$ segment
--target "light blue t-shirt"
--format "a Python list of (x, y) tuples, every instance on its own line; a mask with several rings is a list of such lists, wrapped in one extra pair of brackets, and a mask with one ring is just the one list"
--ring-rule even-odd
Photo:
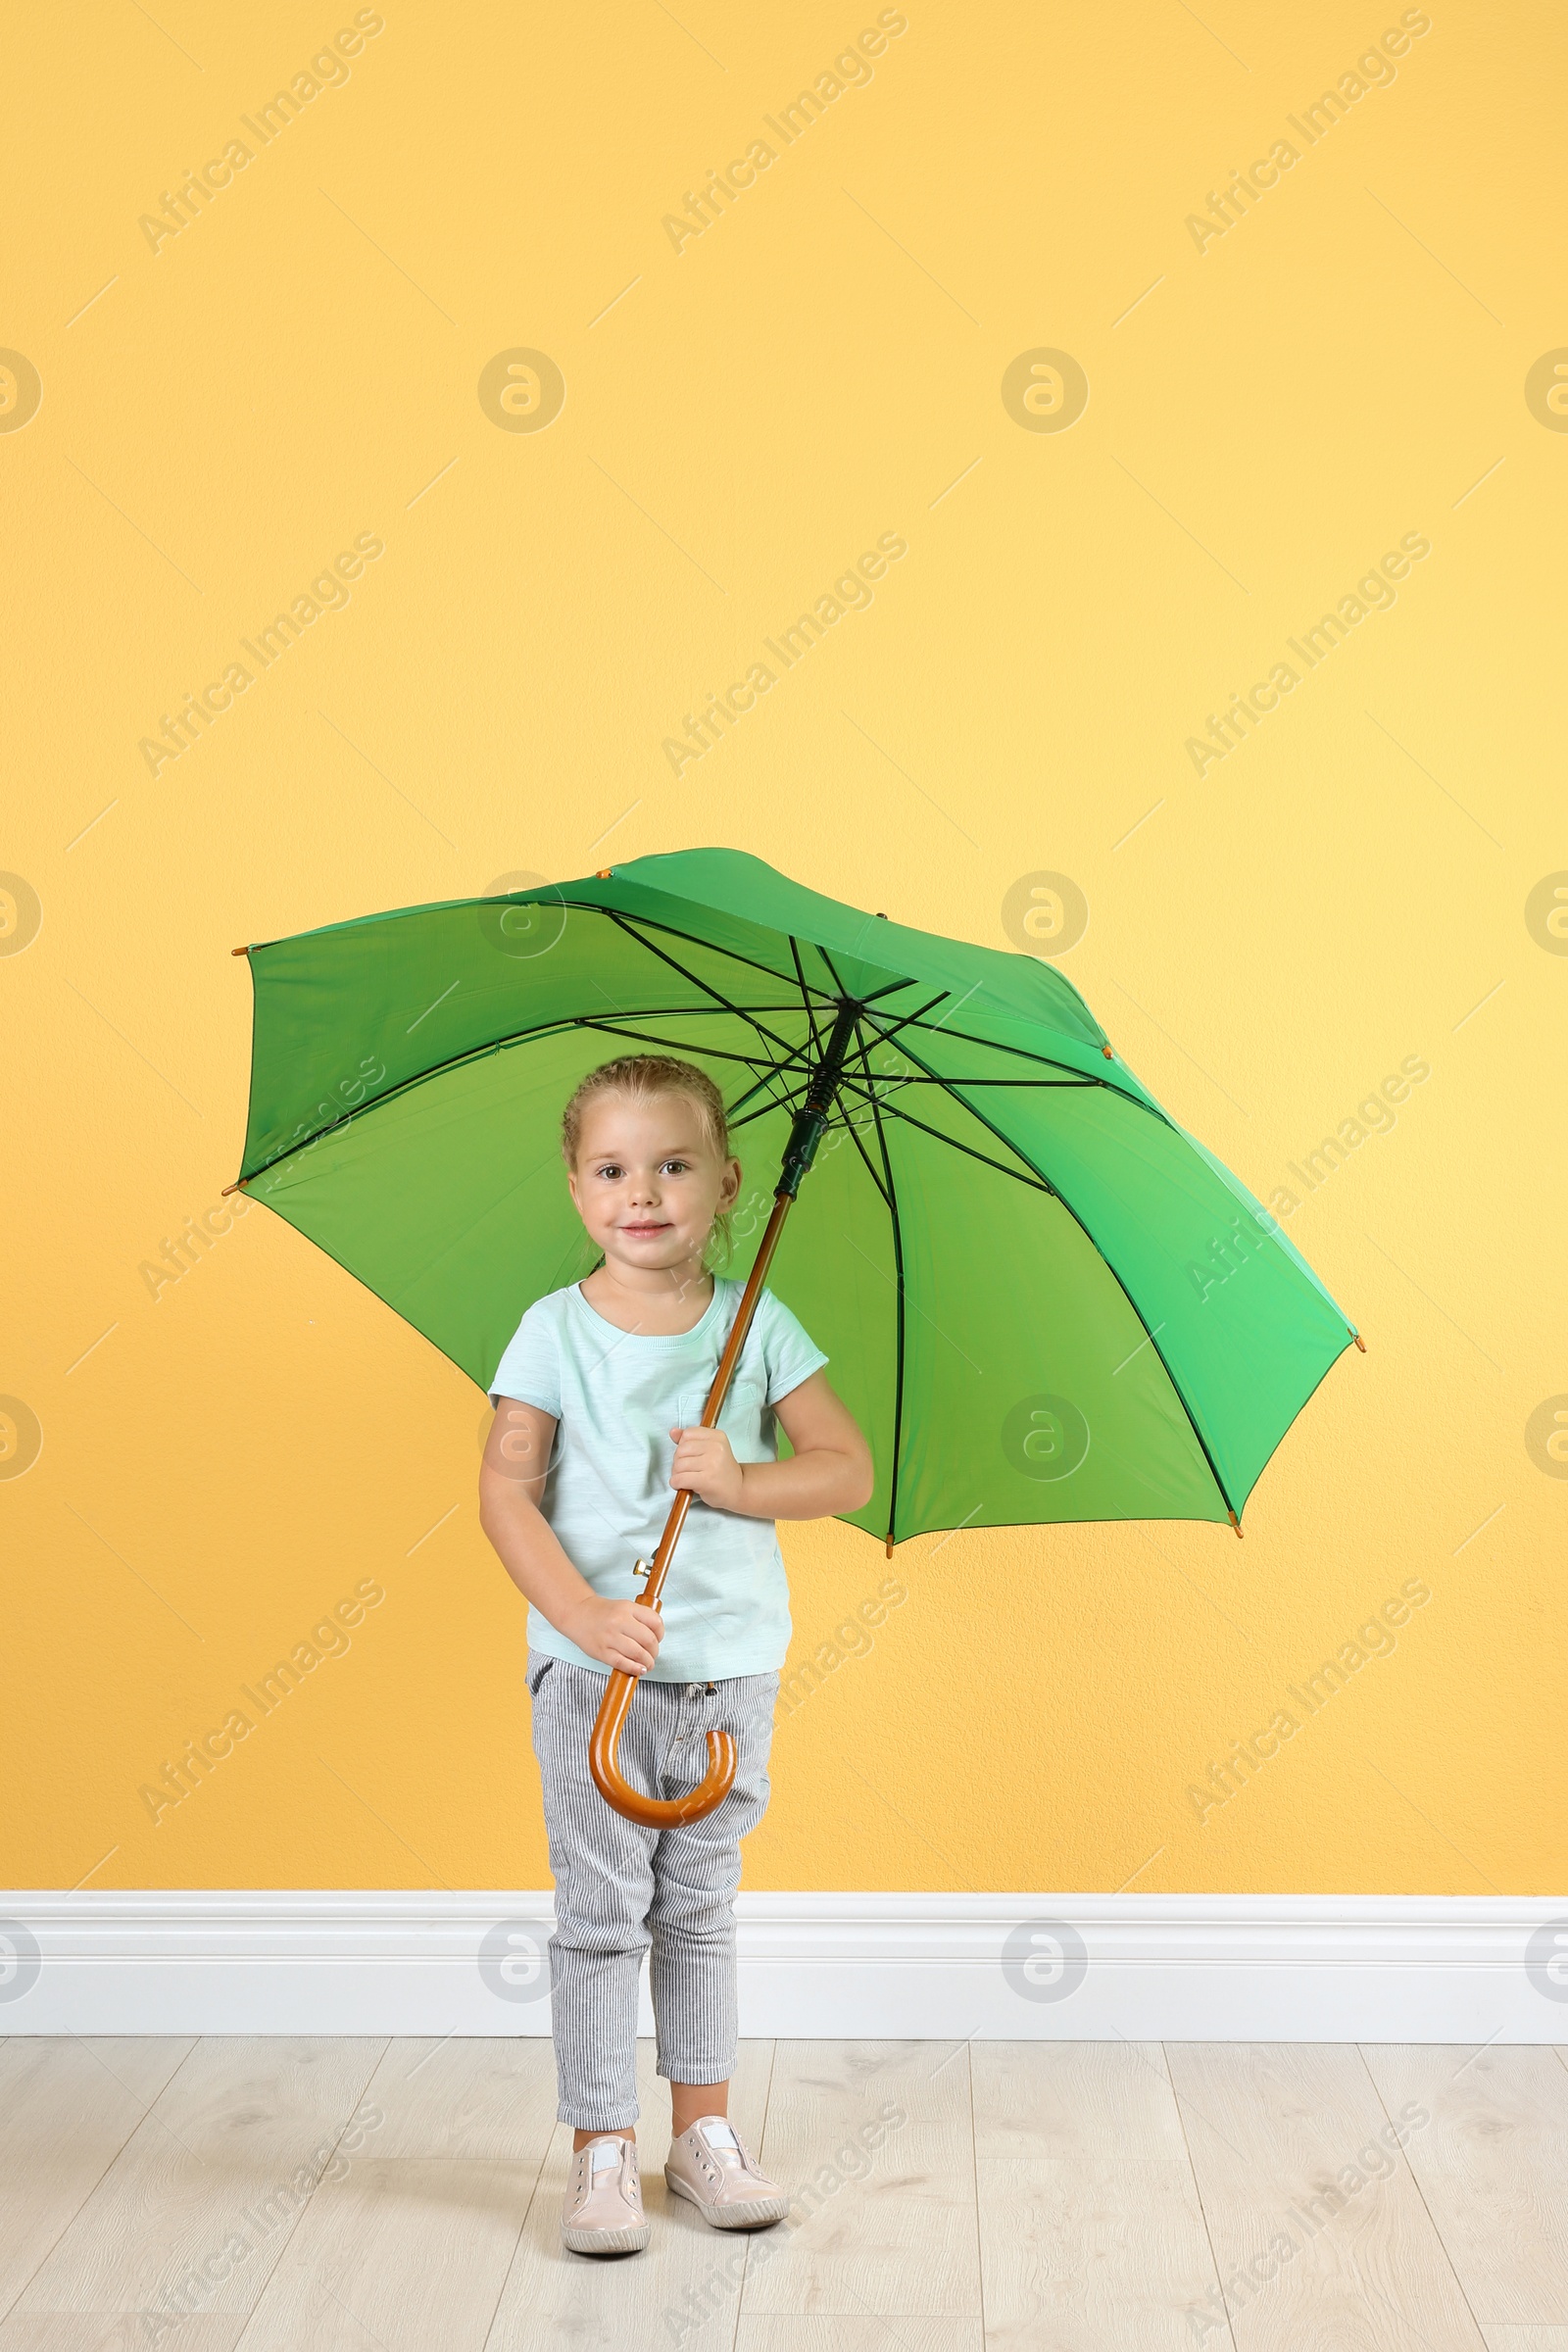
[[(540, 1508), (578, 1573), (604, 1598), (634, 1598), (644, 1587), (632, 1572), (638, 1557), (651, 1561), (678, 1491), (668, 1484), (676, 1445), (668, 1430), (698, 1424), (744, 1290), (741, 1280), (715, 1276), (713, 1296), (700, 1321), (686, 1334), (627, 1333), (597, 1313), (575, 1283), (542, 1297), (527, 1309), (491, 1381), (491, 1397), (514, 1397), (555, 1417), (558, 1425)], [(791, 1633), (786, 1571), (773, 1521), (716, 1509), (693, 1494), (660, 1604), (665, 1632), (648, 1680), (709, 1680), (782, 1668)], [(773, 1405), (828, 1361), (787, 1306), (763, 1288), (718, 1420), (741, 1463), (778, 1459)], [(575, 1646), (530, 1603), (526, 1636), (532, 1647), (606, 1674), (610, 1670)]]

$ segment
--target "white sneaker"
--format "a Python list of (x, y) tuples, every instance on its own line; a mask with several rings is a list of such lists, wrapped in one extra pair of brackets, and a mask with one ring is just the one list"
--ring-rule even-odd
[(593, 2138), (574, 2153), (563, 2207), (561, 2234), (567, 2249), (586, 2254), (629, 2253), (646, 2247), (651, 2231), (642, 2207), (639, 2173), (634, 2142), (614, 2134)]
[(787, 2218), (791, 2198), (760, 2169), (728, 2119), (717, 2115), (700, 2118), (672, 2142), (664, 2170), (666, 2183), (674, 2193), (695, 2204), (711, 2228), (747, 2230), (765, 2227)]

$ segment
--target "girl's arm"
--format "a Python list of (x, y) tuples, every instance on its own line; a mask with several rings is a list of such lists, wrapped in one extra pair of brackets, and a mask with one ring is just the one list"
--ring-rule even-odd
[(557, 1426), (556, 1418), (522, 1401), (502, 1397), (487, 1441), (479, 1476), (479, 1523), (514, 1582), (555, 1629), (590, 1656), (612, 1668), (640, 1676), (654, 1663), (663, 1632), (662, 1617), (636, 1600), (609, 1600), (598, 1595), (574, 1567), (539, 1507)]
[(856, 1421), (818, 1368), (772, 1408), (796, 1451), (788, 1460), (736, 1463), (727, 1436), (720, 1430), (695, 1427), (679, 1432), (670, 1483), (675, 1488), (689, 1488), (714, 1507), (760, 1518), (807, 1519), (837, 1515), (860, 1508), (871, 1496), (876, 1477), (869, 1447)]

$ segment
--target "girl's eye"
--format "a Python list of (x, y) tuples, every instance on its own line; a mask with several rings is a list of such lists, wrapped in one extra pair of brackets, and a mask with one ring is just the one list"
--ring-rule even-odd
[(688, 1164), (684, 1160), (677, 1158), (671, 1158), (662, 1163), (663, 1168), (684, 1171)]

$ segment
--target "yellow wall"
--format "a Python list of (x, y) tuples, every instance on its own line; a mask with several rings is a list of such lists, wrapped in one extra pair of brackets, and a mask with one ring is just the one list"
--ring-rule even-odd
[[(790, 146), (765, 124), (878, 18), (874, 4), (534, 11), (386, 3), (380, 28), (266, 147), (244, 124), (355, 13), (292, 0), (264, 12), (105, 5), (13, 24), (12, 273), (1, 338), (34, 366), (0, 379), (12, 594), (6, 869), (24, 878), (3, 945), (10, 1283), (0, 1390), (24, 1401), (0, 1497), (9, 1571), (7, 1876), (20, 1886), (501, 1886), (548, 1883), (521, 1672), (524, 1610), (476, 1525), (480, 1395), (385, 1308), (259, 1206), (155, 1298), (141, 1268), (235, 1176), (243, 1125), (251, 991), (235, 943), (682, 845), (733, 844), (860, 906), (997, 947), (1028, 876), (1070, 876), (1089, 921), (1061, 961), (1159, 1100), (1274, 1205), (1370, 1346), (1339, 1362), (1260, 1481), (1245, 1533), (1173, 1525), (920, 1539), (898, 1552), (902, 1603), (777, 1731), (771, 1814), (746, 1850), (752, 1887), (1533, 1891), (1561, 1886), (1562, 1578), (1564, 1354), (1561, 1065), (1568, 918), (1541, 912), (1568, 862), (1560, 744), (1565, 425), (1560, 123), (1564, 35), (1554, 11), (1446, 0), (1314, 145), (1290, 124), (1402, 15), (1373, 6), (971, 10), (928, 0)], [(662, 740), (886, 531), (909, 553), (721, 743), (674, 773)], [(139, 1790), (367, 1579), (383, 1595), (351, 1636), (181, 1803), (151, 1819)], [(1188, 1789), (1412, 1579), (1431, 1596), (1237, 1794), (1200, 1814)], [(139, 748), (362, 533), (384, 552), (176, 760)], [(888, 1572), (878, 1544), (833, 1524), (787, 1531), (800, 1655), (814, 1652)], [(1411, 1055), (1431, 1072), (1314, 1192), (1287, 1173)], [(1314, 668), (1287, 649), (1410, 533), (1430, 549)], [(663, 217), (760, 137), (779, 152), (724, 215), (676, 245)], [(140, 218), (236, 136), (255, 154), (180, 233), (150, 239)], [(1222, 760), (1187, 746), (1282, 660), (1301, 680)], [(1300, 155), (1223, 235), (1187, 219), (1283, 138)], [(477, 390), (487, 368), (529, 424), (522, 349), (560, 368), (565, 405), (538, 430)], [(1045, 348), (1082, 368), (1088, 406), (1060, 431), (1031, 362)]]

